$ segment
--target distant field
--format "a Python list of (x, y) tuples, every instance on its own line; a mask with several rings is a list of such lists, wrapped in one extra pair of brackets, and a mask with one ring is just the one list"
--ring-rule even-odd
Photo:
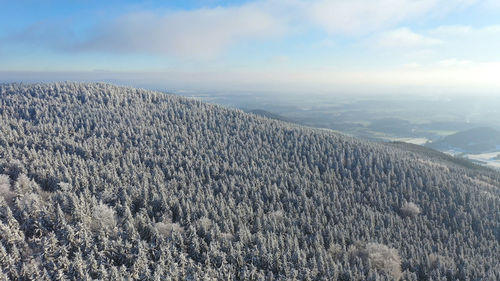
[(427, 130), (427, 132), (433, 134), (441, 136), (446, 136), (454, 134), (458, 132), (459, 131), (453, 130)]
[(423, 145), (428, 142), (428, 139), (426, 138), (394, 138), (390, 140), (393, 141), (398, 141), (403, 142), (420, 145)]
[(469, 158), (469, 159), (486, 163), (485, 165), (499, 169), (500, 169), (500, 158), (498, 158), (498, 155), (500, 155), (500, 151), (496, 151), (498, 152), (489, 153), (477, 154), (466, 154), (465, 157)]

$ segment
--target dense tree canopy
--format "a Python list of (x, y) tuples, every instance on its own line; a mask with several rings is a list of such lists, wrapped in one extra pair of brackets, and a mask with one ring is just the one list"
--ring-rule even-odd
[(90, 84), (63, 83), (59, 84), (0, 84), (0, 280), (83, 280), (87, 279), (118, 280), (125, 278), (151, 280), (356, 280), (500, 280), (500, 176), (493, 172), (475, 170), (394, 146), (365, 142), (324, 130), (307, 128), (177, 96), (99, 83)]

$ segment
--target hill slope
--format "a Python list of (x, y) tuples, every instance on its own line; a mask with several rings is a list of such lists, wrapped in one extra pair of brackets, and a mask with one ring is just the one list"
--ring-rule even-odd
[(315, 130), (170, 95), (103, 84), (67, 84), (0, 85), (0, 175), (0, 274), (0, 278), (16, 280), (87, 279), (116, 280), (124, 279), (189, 280), (395, 280), (500, 280), (500, 238), (500, 180), (497, 174), (479, 172), (393, 147), (361, 141), (321, 130)]
[[(484, 174), (496, 174), (499, 172), (494, 170), (489, 167), (477, 164), (472, 161), (468, 159), (454, 156), (435, 150), (426, 146), (417, 145), (409, 143), (401, 142), (386, 142), (382, 144), (389, 146), (402, 149), (410, 152), (414, 152), (421, 156), (426, 156), (430, 160), (434, 162), (439, 162), (446, 165), (450, 166), (456, 166), (465, 168), (467, 170), (476, 170), (481, 172)], [(495, 177), (494, 175), (491, 176)]]
[(429, 147), (441, 150), (454, 150), (471, 153), (483, 153), (497, 150), (500, 145), (500, 132), (492, 128), (483, 127), (481, 128), (476, 128), (460, 132), (447, 136), (441, 140), (428, 144)]

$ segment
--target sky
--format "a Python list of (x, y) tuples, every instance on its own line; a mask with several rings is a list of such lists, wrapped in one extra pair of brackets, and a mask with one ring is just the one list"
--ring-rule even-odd
[(336, 94), (343, 93), (379, 94), (383, 93), (500, 95), (500, 0), (282, 0), (236, 1), (200, 0), (176, 1), (12, 0), (0, 0), (0, 81), (111, 81), (116, 83), (168, 89), (175, 91), (245, 91)]

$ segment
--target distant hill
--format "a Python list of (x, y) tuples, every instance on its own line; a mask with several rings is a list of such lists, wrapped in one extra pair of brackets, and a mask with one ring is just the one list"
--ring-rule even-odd
[(479, 128), (475, 128), (453, 134), (445, 137), (441, 140), (427, 144), (429, 147), (443, 151), (448, 150), (454, 150), (467, 153), (482, 153), (494, 151), (500, 146), (500, 131), (487, 127), (483, 127)]
[(56, 83), (52, 84), (0, 84), (0, 280), (359, 280), (500, 280), (500, 212), (500, 174), (459, 163), (429, 149), (408, 145), (367, 142), (326, 130), (315, 129), (261, 117), (241, 111), (167, 94), (100, 83)]
[(487, 173), (498, 173), (487, 166), (481, 165), (475, 161), (465, 158), (453, 156), (439, 151), (431, 148), (419, 145), (403, 142), (385, 142), (384, 144), (388, 146), (400, 148), (409, 151), (424, 155), (435, 161), (447, 163), (447, 165), (457, 165), (469, 169), (481, 171)]
[(408, 136), (413, 135), (413, 129), (414, 125), (412, 125), (409, 121), (396, 118), (382, 118), (384, 119), (379, 119), (372, 121), (368, 128), (376, 132), (380, 132), (395, 135), (401, 135)]

